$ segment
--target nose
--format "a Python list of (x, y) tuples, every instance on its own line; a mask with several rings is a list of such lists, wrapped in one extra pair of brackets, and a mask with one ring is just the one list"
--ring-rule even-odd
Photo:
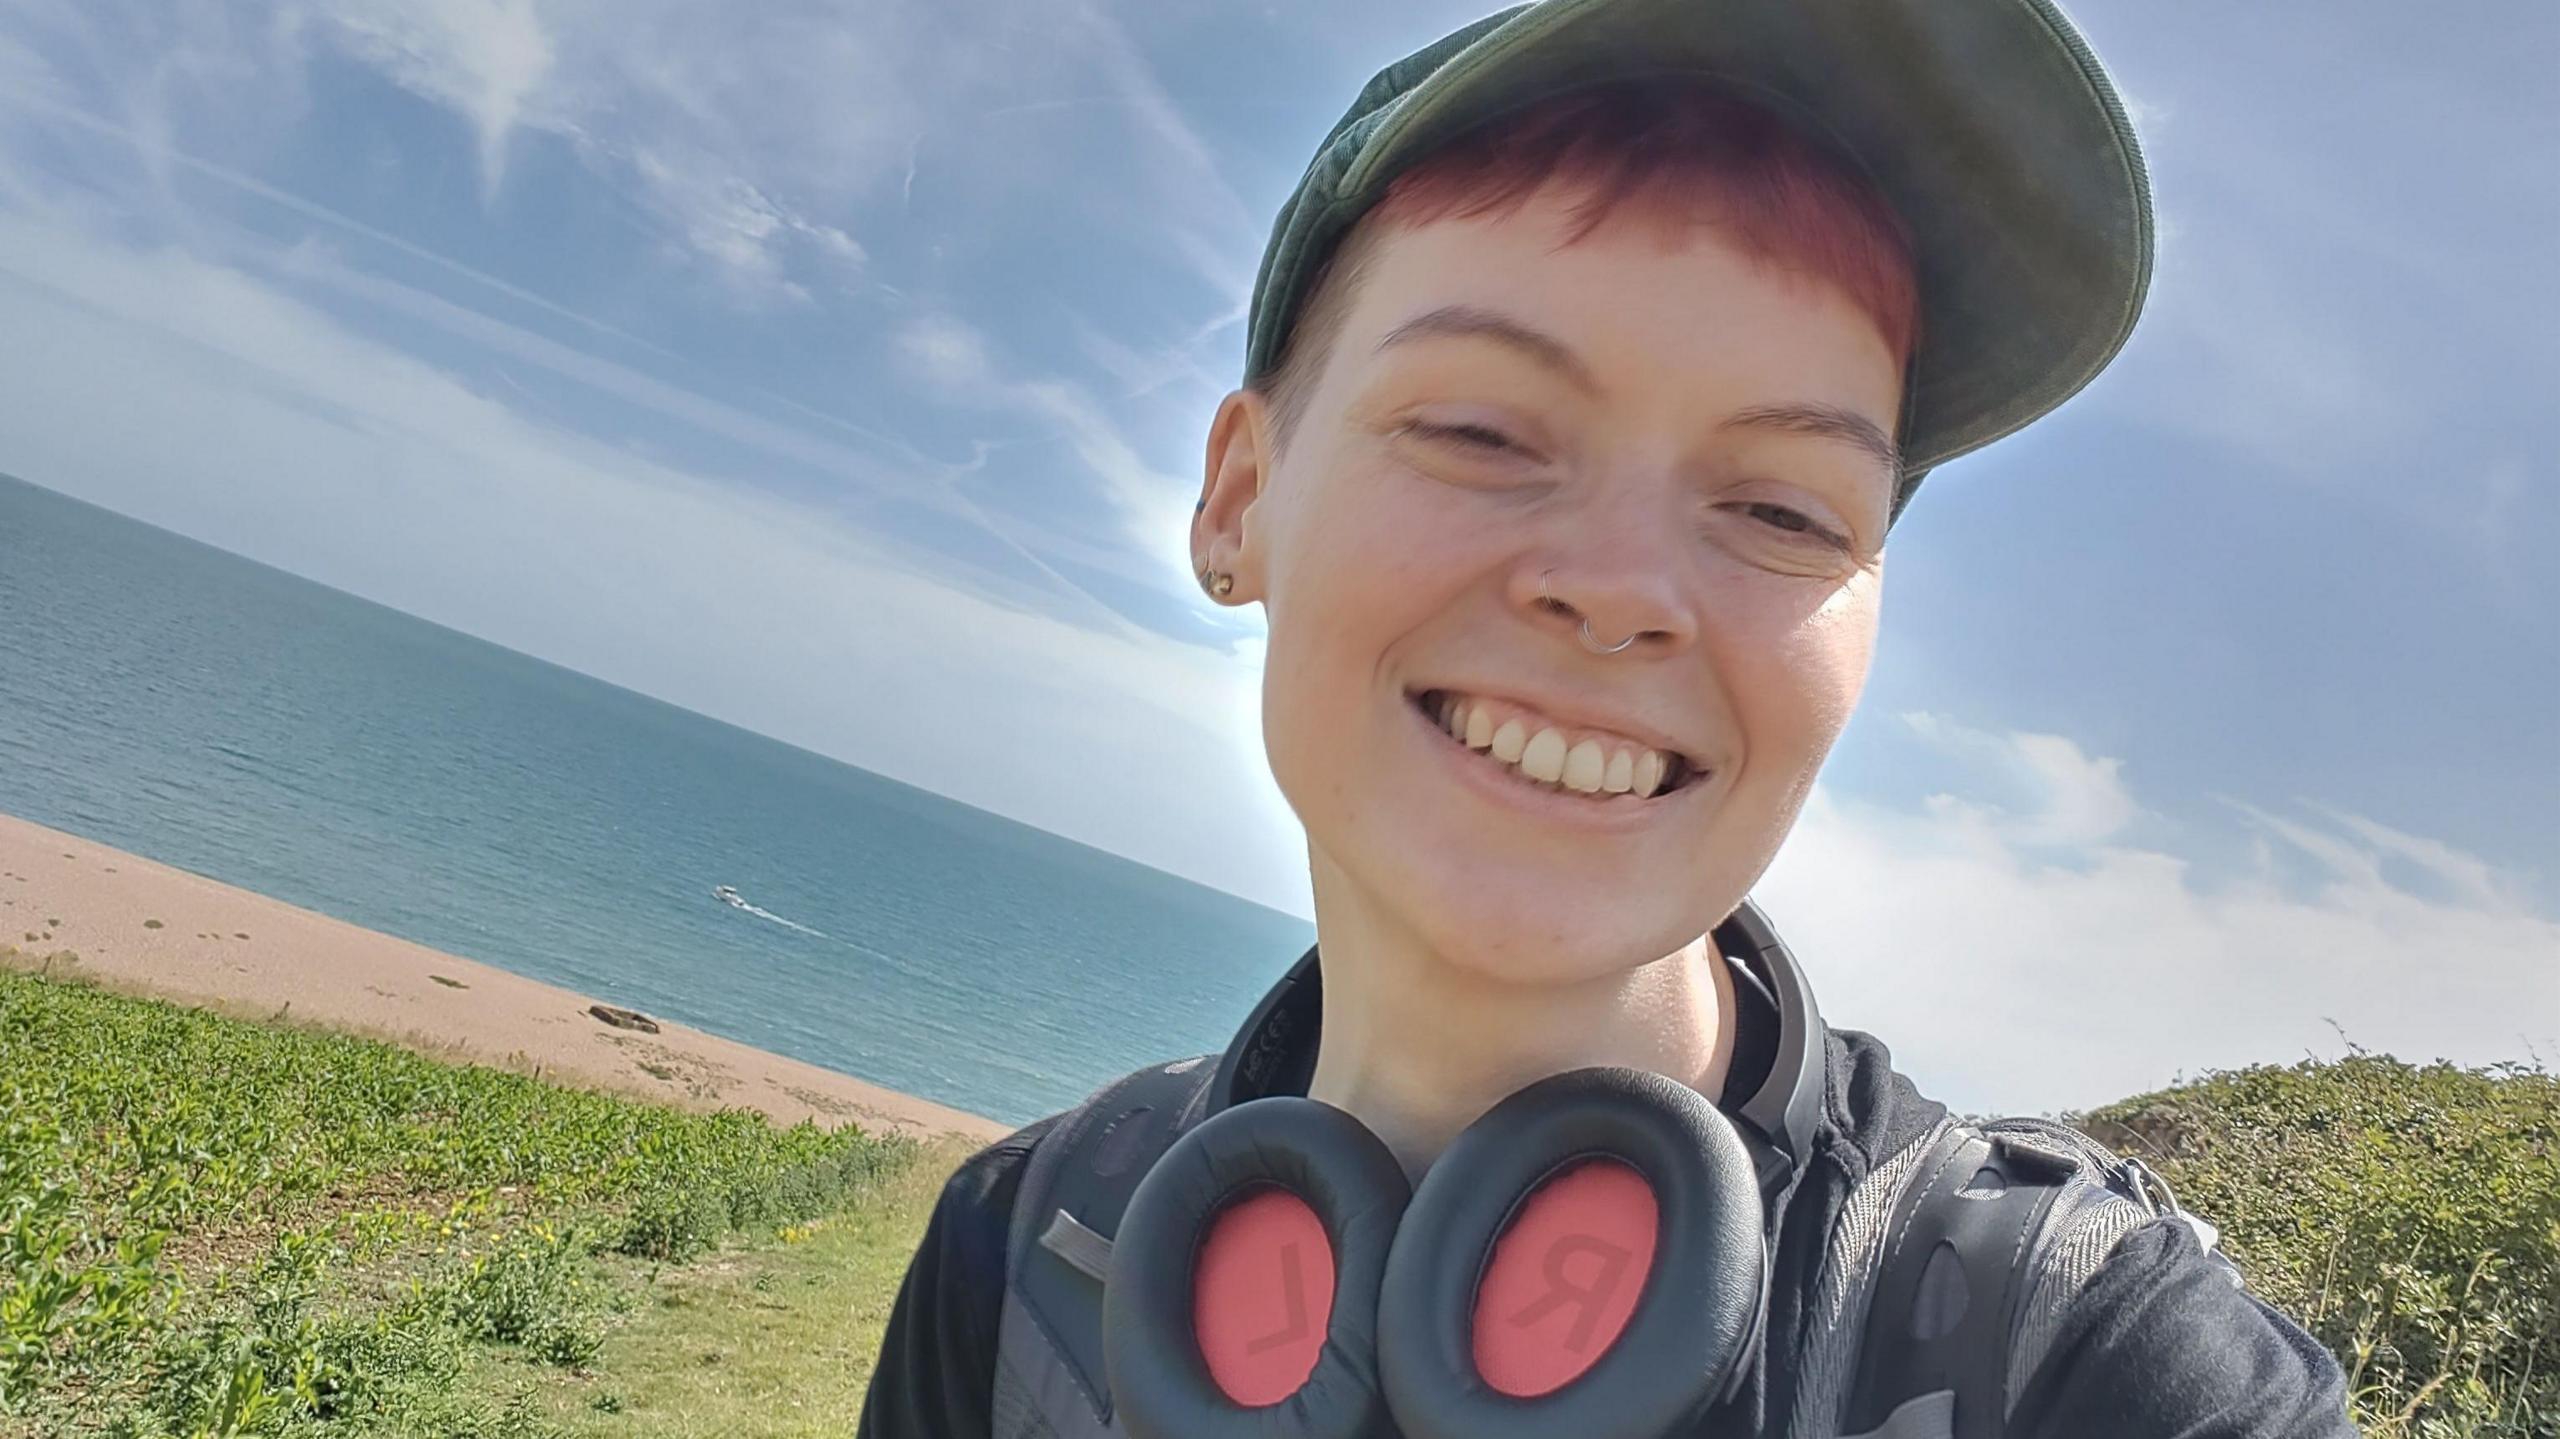
[(1511, 584), (1513, 602), (1538, 626), (1595, 654), (1650, 657), (1675, 653), (1695, 641), (1699, 620), (1678, 559), (1655, 536), (1629, 533), (1614, 542), (1551, 549), (1525, 556)]

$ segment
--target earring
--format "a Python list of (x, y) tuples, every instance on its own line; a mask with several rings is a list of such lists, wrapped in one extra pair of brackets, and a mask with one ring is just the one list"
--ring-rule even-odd
[(1204, 567), (1199, 574), (1199, 580), (1204, 590), (1214, 598), (1223, 599), (1232, 592), (1234, 585), (1233, 574)]

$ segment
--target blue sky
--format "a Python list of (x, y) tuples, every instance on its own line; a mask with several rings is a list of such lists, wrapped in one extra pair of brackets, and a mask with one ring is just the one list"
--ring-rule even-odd
[[(745, 7), (649, 0), (295, 0), (257, 5), (11, 0), (0, 35), (0, 469), (568, 665), (1280, 906), (1304, 910), (1300, 841), (1258, 764), (1255, 620), (1206, 606), (1186, 579), (1183, 529), (1209, 413), (1241, 362), (1241, 308), (1269, 219), (1320, 134), (1370, 70), (1480, 12), (1474, 4), (795, 0)], [(2073, 7), (2132, 101), (2156, 171), (2164, 238), (2151, 312), (2117, 366), (2038, 428), (1938, 472), (1895, 535), (1884, 644), (1867, 702), (1765, 893), (1846, 1019), (1898, 1035), (1953, 1007), (2006, 1014), (2094, 1086), (2340, 1043), (2476, 1059), (2560, 1051), (2559, 546), (2559, 113), (2548, 82), (2560, 11), (2532, 0), (2469, 7), (2091, 2)]]

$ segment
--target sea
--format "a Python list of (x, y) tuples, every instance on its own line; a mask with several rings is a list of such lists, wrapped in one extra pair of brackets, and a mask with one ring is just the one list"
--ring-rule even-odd
[(291, 903), (1013, 1124), (1039, 1118), (1143, 1063), (1222, 1048), (1255, 999), (1313, 938), (1303, 920), (440, 626), (6, 476), (0, 476), (0, 809)]

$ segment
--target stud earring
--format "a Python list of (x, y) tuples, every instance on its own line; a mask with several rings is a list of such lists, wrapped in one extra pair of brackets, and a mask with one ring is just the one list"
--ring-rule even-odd
[(1199, 580), (1204, 590), (1214, 598), (1223, 599), (1232, 592), (1234, 585), (1233, 574), (1204, 567), (1199, 574)]

